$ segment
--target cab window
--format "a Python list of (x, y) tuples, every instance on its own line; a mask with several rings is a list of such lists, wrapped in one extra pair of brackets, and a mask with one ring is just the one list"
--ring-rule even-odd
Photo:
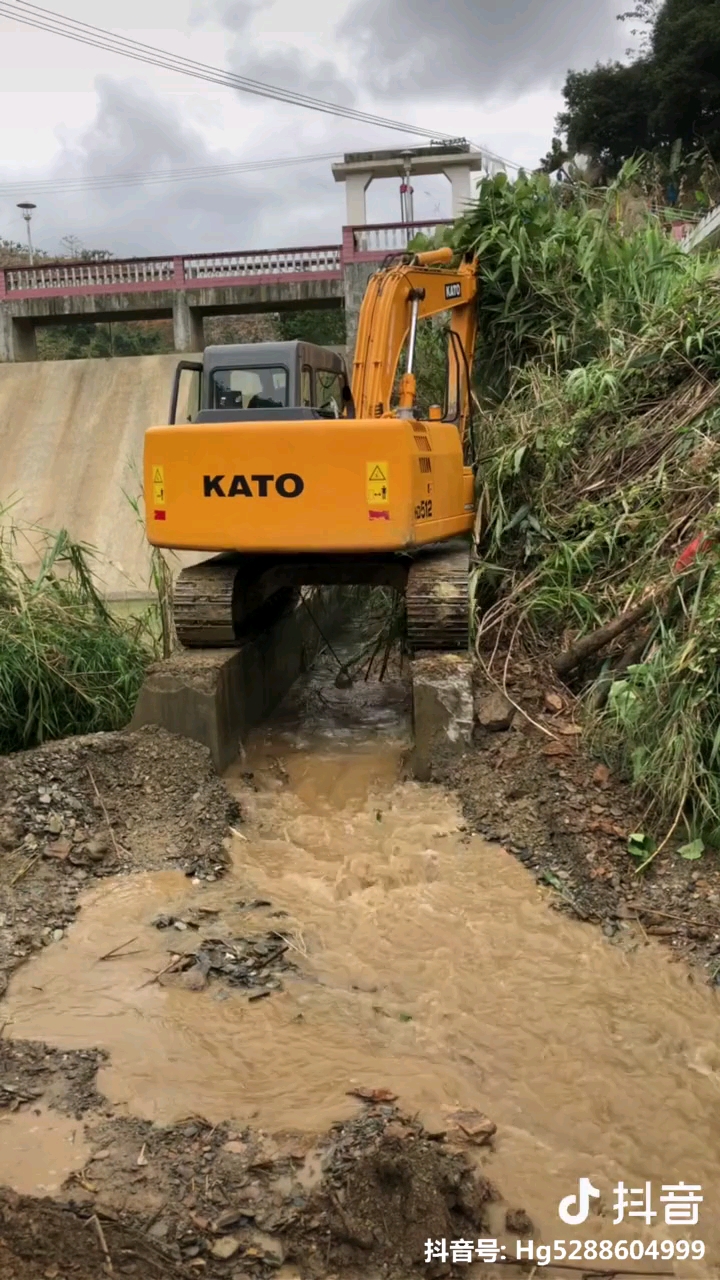
[(338, 417), (342, 414), (343, 402), (342, 392), (345, 380), (341, 372), (318, 369), (315, 371), (316, 391), (316, 403), (319, 410), (329, 416)]
[(283, 408), (288, 405), (288, 372), (283, 366), (259, 366), (253, 367), (214, 369), (211, 374), (210, 395), (210, 408), (217, 409)]
[(312, 369), (308, 366), (303, 366), (301, 372), (301, 388), (300, 403), (302, 407), (311, 407), (313, 403), (312, 388)]

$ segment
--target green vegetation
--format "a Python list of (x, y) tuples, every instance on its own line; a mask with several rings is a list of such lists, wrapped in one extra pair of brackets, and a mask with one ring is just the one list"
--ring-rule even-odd
[[(540, 175), (510, 184), (503, 176), (482, 183), (477, 202), (453, 231), (457, 248), (477, 251), (480, 282), (480, 333), (476, 366), (478, 394), (478, 649), (484, 662), (523, 650), (554, 664), (584, 701), (596, 748), (646, 793), (654, 822), (671, 826), (685, 822), (693, 835), (720, 844), (720, 611), (715, 545), (720, 529), (720, 286), (716, 260), (686, 255), (635, 198), (642, 167), (634, 163), (602, 194), (576, 188), (569, 194)], [(682, 571), (675, 568), (680, 554), (702, 534), (707, 539)]]
[(279, 332), (279, 340), (286, 341), (299, 339), (325, 346), (340, 346), (346, 344), (346, 329), (344, 308), (326, 308), (303, 311), (281, 312), (276, 319)]
[[(720, 157), (720, 5), (714, 0), (637, 0), (636, 7), (620, 17), (639, 24), (630, 31), (640, 39), (629, 63), (598, 64), (591, 70), (569, 72), (564, 89), (566, 108), (557, 118), (557, 127), (565, 145), (558, 138), (543, 165), (555, 164), (569, 154), (585, 153), (598, 162), (606, 179), (616, 174), (627, 159), (643, 151), (653, 151), (668, 162), (676, 142), (684, 154), (702, 149), (717, 162)], [(698, 165), (693, 165), (687, 176), (691, 179), (682, 195), (692, 198)], [(673, 177), (667, 167), (665, 178)]]
[(39, 327), (37, 331), (38, 357), (43, 360), (70, 359), (168, 353), (174, 350), (171, 324), (166, 321), (137, 321), (139, 322), (91, 323)]
[[(64, 530), (54, 536), (34, 529), (25, 531), (6, 523), (0, 532), (0, 753), (35, 746), (46, 740), (73, 734), (122, 728), (130, 719), (146, 667), (158, 652), (156, 609), (146, 609), (137, 618), (115, 618), (93, 584), (93, 550), (71, 541)], [(28, 541), (41, 556), (39, 570), (31, 572), (24, 568), (18, 553), (22, 542)]]

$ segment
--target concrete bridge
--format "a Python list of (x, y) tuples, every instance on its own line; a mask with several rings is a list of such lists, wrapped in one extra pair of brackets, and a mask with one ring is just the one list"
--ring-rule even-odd
[[(359, 310), (369, 276), (386, 255), (404, 250), (410, 238), (420, 232), (433, 235), (436, 227), (453, 221), (414, 222), (412, 174), (444, 174), (450, 184), (453, 219), (459, 215), (471, 197), (471, 176), (482, 168), (482, 156), (464, 139), (413, 148), (347, 153), (342, 163), (333, 165), (333, 180), (346, 185), (346, 220), (340, 244), (305, 247), (90, 262), (46, 263), (0, 270), (0, 363), (36, 360), (36, 327), (45, 325), (173, 318), (175, 351), (196, 352), (204, 349), (203, 321), (206, 316), (345, 307), (348, 351), (353, 350)], [(402, 222), (367, 225), (366, 192), (372, 181), (400, 179)]]
[(377, 224), (344, 227), (342, 243), (318, 246), (89, 262), (49, 263), (0, 269), (0, 362), (31, 361), (36, 359), (35, 328), (45, 325), (173, 318), (175, 350), (181, 353), (202, 351), (204, 316), (345, 307), (349, 349), (353, 346), (359, 309), (368, 278), (388, 253), (402, 251), (417, 232), (432, 235), (438, 225), (450, 225), (451, 219), (429, 222)]

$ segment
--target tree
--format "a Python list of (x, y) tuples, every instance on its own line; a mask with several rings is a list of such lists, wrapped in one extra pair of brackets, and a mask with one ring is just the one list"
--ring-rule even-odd
[(553, 137), (551, 147), (548, 153), (542, 158), (538, 167), (539, 171), (549, 174), (554, 173), (564, 165), (569, 158), (569, 154), (558, 136)]
[(623, 20), (639, 23), (630, 32), (641, 39), (639, 50), (629, 63), (598, 64), (591, 70), (569, 72), (563, 91), (566, 107), (557, 120), (557, 127), (570, 153), (584, 152), (603, 164), (607, 177), (613, 177), (628, 158), (640, 151), (653, 150), (666, 156), (678, 139), (684, 152), (704, 147), (716, 161), (720, 158), (720, 0), (636, 0), (635, 8), (619, 16)]
[(653, 31), (662, 0), (637, 0), (635, 8), (624, 13), (617, 15), (618, 20), (623, 22), (634, 21), (640, 25), (630, 28), (630, 35), (639, 38), (639, 50), (627, 49), (627, 57), (646, 56), (650, 51)]
[(648, 115), (651, 103), (651, 82), (648, 61), (642, 60), (628, 66), (620, 63), (598, 64), (591, 71), (569, 72), (563, 92), (567, 107), (558, 117), (557, 127), (566, 140), (567, 151), (571, 154), (587, 154), (606, 168), (608, 176), (614, 175), (628, 157), (651, 146)]
[(657, 18), (652, 37), (653, 93), (654, 101), (650, 115), (651, 123), (657, 141), (669, 145), (679, 137), (686, 149), (704, 144), (716, 159), (720, 158), (720, 3), (716, 0), (667, 0)]
[(346, 344), (345, 312), (340, 309), (322, 309), (318, 310), (282, 312), (278, 316), (281, 339), (286, 341), (299, 339), (325, 346), (338, 346)]

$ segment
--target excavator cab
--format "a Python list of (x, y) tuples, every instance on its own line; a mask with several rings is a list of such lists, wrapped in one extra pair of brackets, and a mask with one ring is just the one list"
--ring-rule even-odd
[(339, 353), (329, 348), (303, 341), (211, 345), (205, 349), (202, 362), (180, 361), (176, 369), (168, 418), (169, 426), (184, 422), (192, 423), (237, 422), (278, 418), (294, 420), (311, 420), (316, 417), (339, 417), (351, 399), (345, 362)]
[[(474, 475), (471, 463), (471, 370), (476, 328), (476, 275), (473, 261), (453, 266), (450, 248), (397, 256), (371, 277), (360, 312), (351, 388), (341, 355), (306, 342), (208, 346), (201, 363), (181, 361), (175, 377), (168, 425), (148, 428), (145, 439), (146, 530), (151, 545), (220, 554), (180, 573), (175, 588), (175, 624), (181, 644), (196, 646), (238, 644), (250, 613), (277, 591), (322, 583), (385, 583), (406, 591), (409, 640), (417, 648), (464, 648), (468, 637), (468, 536), (474, 521)], [(419, 322), (444, 315), (447, 321), (447, 378), (443, 404), (419, 408), (416, 377), (417, 337)], [(185, 372), (195, 379), (189, 393), (180, 393)], [(460, 548), (451, 549), (450, 540), (460, 537)]]

